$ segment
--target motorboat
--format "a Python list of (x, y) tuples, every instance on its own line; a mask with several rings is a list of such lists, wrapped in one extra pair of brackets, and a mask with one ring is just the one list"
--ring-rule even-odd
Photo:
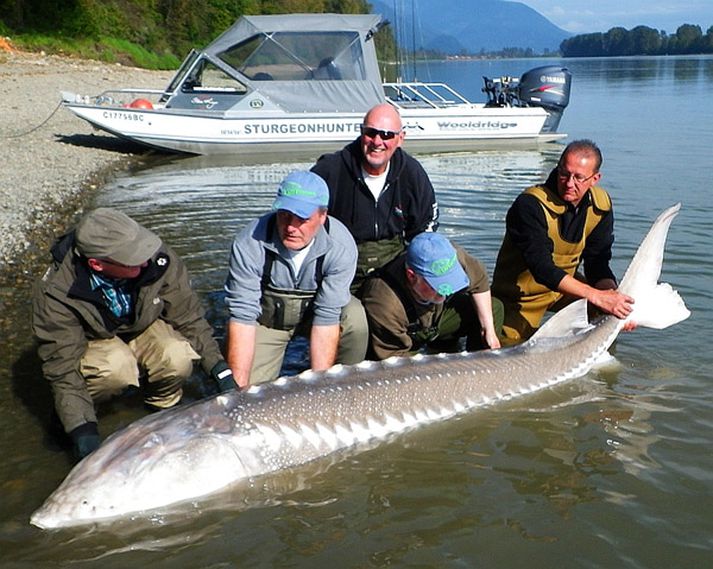
[(323, 152), (335, 150), (357, 137), (366, 111), (377, 104), (387, 102), (399, 109), (406, 134), (405, 147), (413, 153), (462, 151), (502, 144), (547, 142), (566, 136), (557, 132), (561, 116), (569, 101), (571, 75), (565, 67), (547, 66), (530, 70), (520, 77), (483, 78), (487, 102), (473, 103), (444, 83), (404, 82), (382, 82), (373, 37), (387, 22), (379, 15), (291, 14), (279, 15), (243, 16), (204, 49), (191, 51), (165, 89), (143, 89), (121, 88), (93, 96), (62, 92), (63, 106), (100, 130), (151, 147), (179, 153), (252, 155), (272, 159), (301, 155), (314, 157)]

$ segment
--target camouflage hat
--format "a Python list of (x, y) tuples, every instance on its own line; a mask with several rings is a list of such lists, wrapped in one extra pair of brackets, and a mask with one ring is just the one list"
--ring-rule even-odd
[(127, 266), (139, 266), (146, 262), (157, 252), (161, 245), (161, 240), (157, 235), (143, 227), (122, 212), (108, 208), (99, 208), (84, 216), (77, 226), (75, 234), (76, 249), (87, 258), (108, 259)]

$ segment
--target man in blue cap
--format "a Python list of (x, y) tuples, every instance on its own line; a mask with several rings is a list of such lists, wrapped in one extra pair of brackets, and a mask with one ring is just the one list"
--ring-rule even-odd
[(368, 278), (364, 286), (362, 300), (370, 326), (370, 346), (373, 356), (379, 359), (395, 356), (411, 355), (426, 347), (434, 351), (451, 351), (460, 349), (460, 338), (466, 337), (466, 349), (470, 351), (479, 349), (500, 347), (497, 330), (501, 327), (503, 315), (502, 303), (491, 297), (487, 274), (481, 263), (438, 233), (424, 232), (413, 238), (405, 252), (383, 268), (377, 275)]
[(362, 304), (350, 294), (349, 287), (356, 269), (357, 249), (353, 238), (344, 225), (328, 215), (329, 190), (325, 182), (316, 174), (305, 171), (293, 171), (281, 182), (271, 212), (254, 221), (237, 234), (233, 243), (225, 287), (226, 301), (230, 316), (227, 332), (227, 361), (240, 388), (278, 378), (288, 342), (296, 335), (309, 337), (311, 370), (325, 370), (335, 363), (355, 364), (364, 358), (368, 342), (368, 327)]

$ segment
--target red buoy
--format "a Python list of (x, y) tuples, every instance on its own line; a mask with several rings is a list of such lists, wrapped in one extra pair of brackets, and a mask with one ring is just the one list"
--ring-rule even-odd
[(150, 100), (140, 98), (134, 100), (129, 104), (129, 108), (144, 109), (153, 109), (153, 106)]

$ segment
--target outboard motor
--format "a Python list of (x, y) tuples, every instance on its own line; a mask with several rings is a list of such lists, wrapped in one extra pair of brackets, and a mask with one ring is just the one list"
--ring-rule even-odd
[(518, 89), (518, 98), (523, 106), (541, 106), (548, 112), (549, 116), (543, 127), (542, 132), (556, 132), (564, 110), (569, 102), (572, 77), (567, 68), (556, 66), (544, 66), (529, 70), (521, 76)]
[(556, 132), (564, 110), (569, 102), (572, 78), (570, 72), (565, 68), (557, 66), (543, 66), (526, 71), (519, 79), (514, 77), (507, 76), (496, 78), (483, 77), (485, 85), (482, 90), (488, 96), (487, 107), (532, 107), (536, 106), (544, 108), (548, 114), (541, 132), (546, 133)]

